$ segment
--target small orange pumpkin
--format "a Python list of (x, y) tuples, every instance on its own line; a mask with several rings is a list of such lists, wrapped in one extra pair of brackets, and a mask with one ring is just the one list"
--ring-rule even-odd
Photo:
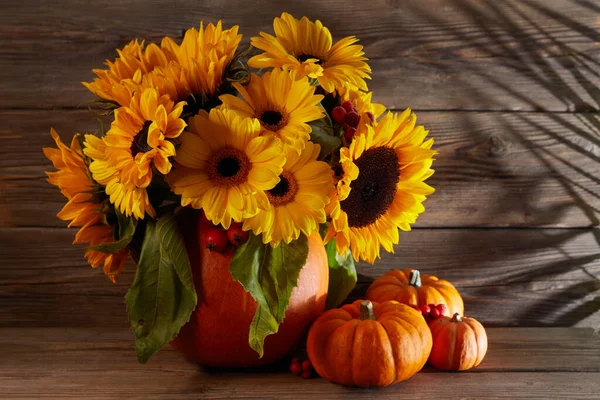
[(449, 281), (441, 280), (434, 276), (420, 273), (420, 271), (412, 269), (405, 270), (392, 270), (374, 281), (370, 286), (366, 294), (366, 298), (375, 302), (381, 302), (389, 300), (394, 300), (401, 303), (419, 307), (424, 305), (435, 304), (445, 304), (448, 309), (449, 315), (456, 313), (464, 314), (464, 305), (462, 297), (454, 286)]
[(307, 342), (307, 352), (312, 365), (320, 376), (330, 381), (349, 386), (369, 387), (374, 386), (387, 386), (408, 379), (423, 368), (432, 348), (432, 339), (430, 331), (422, 316), (411, 307), (391, 300), (380, 304), (364, 300), (358, 300), (338, 309), (329, 310), (318, 318), (310, 329)]
[(428, 361), (430, 365), (438, 369), (445, 370), (461, 371), (470, 369), (479, 365), (482, 361), (487, 351), (487, 336), (484, 328), (478, 321), (472, 318), (464, 317), (457, 313), (450, 317), (444, 317), (431, 321), (429, 325), (430, 327), (433, 339), (433, 347)]

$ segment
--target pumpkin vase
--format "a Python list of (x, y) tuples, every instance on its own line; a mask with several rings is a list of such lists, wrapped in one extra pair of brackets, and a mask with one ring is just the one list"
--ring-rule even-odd
[(317, 232), (308, 237), (309, 249), (307, 261), (300, 273), (297, 287), (293, 290), (284, 319), (277, 333), (266, 337), (262, 359), (248, 344), (249, 330), (258, 304), (239, 282), (234, 281), (229, 271), (230, 262), (234, 253), (234, 248), (221, 253), (208, 251), (201, 231), (209, 227), (197, 216), (192, 218), (188, 215), (180, 219), (180, 227), (184, 236), (198, 298), (198, 304), (189, 321), (171, 343), (173, 347), (182, 353), (188, 360), (208, 366), (237, 368), (269, 364), (282, 358), (302, 343), (312, 322), (324, 311), (327, 294), (329, 275), (327, 257), (321, 237)]
[(422, 369), (428, 359), (432, 346), (432, 338), (431, 333), (423, 317), (411, 307), (394, 301), (389, 301), (379, 304), (364, 300), (357, 300), (338, 309), (329, 310), (316, 320), (309, 332), (307, 343), (307, 352), (310, 360), (317, 373), (323, 378), (333, 382), (348, 386), (370, 387), (375, 386), (383, 387), (408, 379)]

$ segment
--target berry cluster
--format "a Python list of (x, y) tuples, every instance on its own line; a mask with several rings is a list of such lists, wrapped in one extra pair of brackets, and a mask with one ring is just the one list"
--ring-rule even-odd
[(299, 357), (295, 357), (291, 360), (290, 369), (291, 373), (296, 376), (300, 376), (305, 379), (309, 379), (313, 377), (314, 370), (310, 361), (306, 360), (301, 361)]
[[(360, 121), (360, 116), (357, 109), (354, 106), (351, 101), (345, 101), (339, 106), (335, 107), (332, 111), (332, 117), (335, 122), (341, 125), (344, 133), (344, 137), (347, 142), (351, 142)], [(374, 114), (370, 112), (366, 112), (367, 115), (372, 123), (374, 120)]]
[(219, 253), (224, 252), (229, 244), (238, 247), (247, 242), (250, 234), (242, 229), (242, 223), (232, 223), (229, 229), (225, 230), (222, 226), (216, 226), (202, 214), (202, 225), (209, 226), (207, 230), (202, 230), (204, 235), (205, 247), (212, 252), (215, 251)]
[(440, 318), (444, 316), (447, 316), (448, 312), (447, 306), (444, 304), (437, 304), (439, 305), (432, 304), (424, 305), (420, 306), (412, 305), (411, 306), (422, 314), (427, 321)]

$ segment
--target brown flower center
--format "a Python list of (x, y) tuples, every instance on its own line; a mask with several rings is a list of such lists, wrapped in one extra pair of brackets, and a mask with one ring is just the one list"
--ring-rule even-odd
[(218, 186), (230, 187), (242, 184), (246, 181), (250, 171), (251, 164), (247, 156), (243, 151), (230, 147), (225, 147), (214, 154), (208, 161), (208, 174), (210, 179)]
[(348, 197), (340, 203), (343, 211), (347, 213), (349, 227), (364, 227), (373, 223), (386, 212), (394, 200), (400, 176), (399, 160), (394, 150), (388, 147), (377, 147), (366, 150), (355, 162), (359, 170), (358, 178), (350, 183), (351, 192)]
[(148, 143), (148, 131), (149, 127), (152, 123), (152, 121), (145, 121), (143, 125), (141, 130), (137, 133), (132, 142), (130, 148), (131, 153), (133, 158), (139, 153), (144, 153), (151, 150), (152, 148)]
[(295, 57), (301, 62), (304, 62), (309, 59), (316, 59), (319, 61), (315, 62), (315, 63), (320, 65), (322, 61), (321, 60), (320, 58), (309, 54), (303, 53), (300, 54)]
[(263, 111), (259, 118), (259, 120), (262, 126), (271, 131), (276, 131), (282, 128), (287, 125), (288, 119), (288, 115), (277, 110), (267, 110)]
[(298, 185), (296, 180), (294, 176), (289, 173), (284, 171), (280, 176), (280, 182), (272, 189), (266, 192), (268, 198), (270, 202), (273, 206), (281, 206), (289, 203), (293, 201), (298, 191)]

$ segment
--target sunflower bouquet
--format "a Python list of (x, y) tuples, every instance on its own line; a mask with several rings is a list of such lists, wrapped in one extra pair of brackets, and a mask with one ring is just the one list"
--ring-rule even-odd
[[(130, 256), (136, 265), (136, 276), (125, 299), (140, 362), (144, 362), (164, 345), (176, 339), (183, 327), (201, 320), (192, 316), (202, 304), (209, 274), (198, 274), (196, 265), (213, 257), (225, 257), (229, 277), (253, 299), (253, 316), (243, 332), (247, 346), (262, 357), (267, 336), (277, 333), (309, 255), (309, 242), (317, 243), (329, 272), (323, 276), (329, 307), (342, 302), (356, 283), (355, 261), (373, 262), (380, 257), (380, 248), (392, 253), (399, 239), (398, 230), (408, 231), (424, 208), (422, 202), (435, 190), (424, 182), (432, 173), (433, 143), (410, 109), (398, 114), (373, 101), (366, 82), (371, 71), (357, 38), (347, 37), (333, 43), (329, 30), (319, 21), (299, 20), (285, 13), (274, 20), (274, 36), (263, 32), (251, 38), (248, 50), (238, 51), (242, 37), (236, 26), (224, 30), (221, 22), (187, 30), (180, 43), (166, 36), (159, 45), (135, 40), (126, 45), (104, 69), (92, 70), (97, 77), (84, 85), (98, 98), (92, 103), (108, 124), (96, 134), (75, 134), (69, 147), (51, 130), (56, 147), (43, 149), (56, 170), (47, 176), (68, 200), (58, 217), (79, 229), (73, 243), (89, 245), (85, 255), (91, 267), (102, 267), (107, 277), (115, 283)], [(325, 299), (318, 304), (322, 313)]]

